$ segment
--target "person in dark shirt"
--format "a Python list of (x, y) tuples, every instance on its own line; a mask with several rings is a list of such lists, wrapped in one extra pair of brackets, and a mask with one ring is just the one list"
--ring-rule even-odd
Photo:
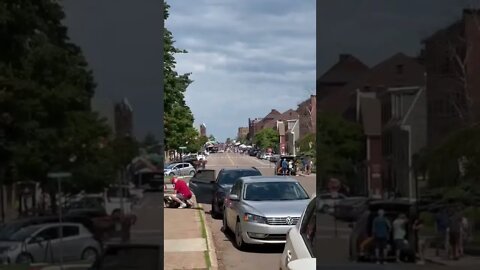
[(377, 262), (377, 264), (384, 263), (386, 255), (386, 248), (391, 230), (391, 225), (388, 219), (384, 216), (385, 214), (384, 210), (380, 209), (378, 212), (378, 216), (373, 220), (372, 225), (372, 233), (376, 246), (375, 251)]
[(288, 169), (288, 163), (285, 158), (282, 161), (281, 165), (282, 169), (282, 175), (285, 176), (287, 175)]
[(445, 249), (446, 256), (448, 257), (449, 250), (448, 235), (447, 231), (448, 227), (448, 215), (446, 211), (447, 210), (441, 210), (436, 214), (435, 219), (437, 238), (436, 252), (436, 256), (439, 256), (440, 251), (441, 247)]

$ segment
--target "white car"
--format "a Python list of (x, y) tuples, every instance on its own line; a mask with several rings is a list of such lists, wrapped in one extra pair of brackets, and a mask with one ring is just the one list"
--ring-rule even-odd
[(317, 213), (316, 208), (317, 201), (315, 195), (313, 198), (305, 209), (299, 222), (288, 233), (284, 250), (281, 256), (280, 265), (280, 270), (299, 269), (316, 269), (314, 268), (302, 268), (294, 267), (289, 263), (299, 260), (316, 258), (315, 254), (314, 245), (316, 226), (316, 217)]
[(316, 266), (316, 258), (312, 258), (308, 259), (301, 259), (293, 261), (288, 264), (288, 269), (291, 270), (313, 270), (317, 269)]
[(270, 159), (272, 156), (272, 154), (268, 153), (266, 153), (263, 157), (263, 159), (267, 160), (271, 160)]

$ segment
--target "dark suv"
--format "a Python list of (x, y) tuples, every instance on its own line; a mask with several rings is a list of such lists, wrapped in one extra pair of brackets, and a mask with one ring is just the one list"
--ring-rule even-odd
[(230, 191), (231, 188), (236, 180), (242, 177), (249, 176), (261, 176), (261, 172), (255, 167), (249, 167), (245, 168), (222, 168), (215, 179), (211, 176), (214, 175), (213, 170), (202, 170), (197, 173), (198, 174), (191, 179), (189, 186), (197, 198), (197, 201), (201, 203), (211, 203), (212, 207), (211, 214), (213, 218), (220, 218), (223, 213), (223, 205), (225, 197)]

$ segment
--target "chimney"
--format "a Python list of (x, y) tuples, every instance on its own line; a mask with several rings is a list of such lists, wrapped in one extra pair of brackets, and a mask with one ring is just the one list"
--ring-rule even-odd
[(349, 54), (340, 54), (339, 57), (339, 61), (344, 61), (351, 57), (351, 55)]

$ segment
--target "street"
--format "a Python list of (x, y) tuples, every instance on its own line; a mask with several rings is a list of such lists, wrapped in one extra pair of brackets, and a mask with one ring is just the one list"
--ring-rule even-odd
[[(214, 219), (209, 214), (211, 205), (204, 205), (207, 221), (210, 227), (215, 243), (218, 258), (219, 270), (228, 269), (238, 270), (257, 269), (279, 269), (280, 256), (283, 251), (283, 245), (265, 246), (252, 247), (249, 251), (243, 252), (236, 249), (232, 241), (232, 236), (221, 233), (222, 221)], [(214, 169), (218, 172), (221, 168), (228, 167), (249, 167), (253, 166), (260, 170), (263, 176), (273, 176), (273, 163), (246, 155), (233, 153), (217, 153), (209, 155), (207, 166), (208, 169)], [(309, 176), (299, 176), (295, 177), (305, 189), (309, 195), (315, 194), (316, 187), (316, 179), (314, 175)]]

